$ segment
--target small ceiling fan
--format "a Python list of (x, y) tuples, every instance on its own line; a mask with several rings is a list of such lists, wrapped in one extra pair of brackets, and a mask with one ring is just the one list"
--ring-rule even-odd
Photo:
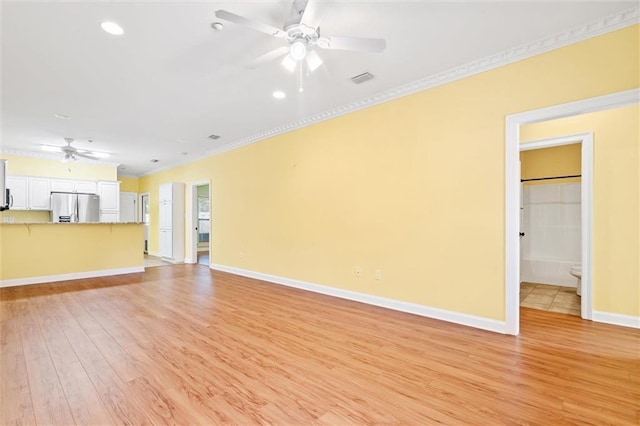
[(277, 48), (260, 56), (252, 62), (250, 67), (254, 68), (264, 63), (283, 56), (282, 65), (291, 72), (295, 70), (297, 65), (303, 61), (307, 64), (309, 73), (315, 71), (324, 61), (314, 49), (316, 46), (321, 49), (358, 51), (375, 53), (382, 52), (386, 46), (386, 40), (377, 38), (366, 38), (339, 36), (327, 36), (321, 35), (316, 12), (317, 3), (313, 0), (295, 0), (293, 4), (293, 17), (284, 23), (282, 30), (267, 24), (257, 22), (225, 10), (219, 10), (215, 12), (216, 17), (234, 23), (248, 27), (261, 32), (287, 41), (288, 45)]
[(75, 162), (78, 161), (78, 157), (94, 160), (101, 160), (110, 157), (109, 153), (98, 152), (80, 149), (78, 149), (71, 145), (75, 140), (71, 138), (63, 138), (67, 144), (66, 146), (42, 145), (42, 150), (50, 152), (59, 152), (63, 153), (62, 163), (71, 161)]

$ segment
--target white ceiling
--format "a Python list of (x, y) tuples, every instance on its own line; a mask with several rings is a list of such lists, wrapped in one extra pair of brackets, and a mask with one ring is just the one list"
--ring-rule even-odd
[[(246, 67), (255, 57), (285, 43), (281, 40), (226, 21), (222, 33), (211, 29), (215, 10), (222, 9), (281, 28), (291, 11), (291, 1), (220, 2), (2, 2), (2, 150), (39, 152), (41, 143), (62, 145), (64, 136), (78, 139), (77, 147), (112, 153), (112, 160), (122, 164), (120, 174), (137, 175), (196, 157), (237, 141), (358, 100), (507, 49), (634, 6), (637, 2), (458, 2), (452, 3), (379, 1), (317, 2), (322, 34), (385, 38), (388, 46), (382, 54), (319, 50), (325, 62), (319, 70), (303, 80), (304, 92), (297, 93), (298, 80), (275, 61), (252, 70)], [(116, 21), (126, 30), (123, 36), (110, 36), (99, 27), (104, 20)], [(358, 86), (348, 79), (367, 70), (376, 78)], [(289, 94), (285, 100), (275, 100), (271, 94), (278, 88)], [(70, 115), (70, 120), (56, 119), (53, 114)], [(215, 142), (207, 138), (211, 133), (223, 136)]]

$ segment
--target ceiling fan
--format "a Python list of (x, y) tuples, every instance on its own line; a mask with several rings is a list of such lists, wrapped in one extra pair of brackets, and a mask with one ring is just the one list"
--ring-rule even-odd
[(268, 24), (260, 23), (225, 10), (218, 10), (214, 13), (218, 18), (250, 28), (287, 41), (288, 45), (277, 48), (260, 56), (251, 63), (251, 67), (254, 68), (264, 63), (283, 56), (282, 65), (292, 73), (299, 63), (306, 63), (309, 73), (314, 71), (324, 62), (315, 49), (316, 45), (320, 49), (357, 51), (375, 53), (382, 52), (386, 46), (385, 39), (338, 36), (327, 36), (321, 35), (316, 12), (316, 0), (295, 0), (293, 4), (293, 17), (284, 23), (282, 30)]
[(63, 153), (62, 163), (71, 161), (74, 162), (78, 161), (78, 157), (94, 160), (99, 160), (107, 158), (111, 155), (107, 153), (97, 152), (88, 150), (78, 149), (71, 145), (75, 140), (71, 138), (63, 138), (67, 144), (66, 146), (42, 145), (42, 150), (50, 152), (59, 152)]

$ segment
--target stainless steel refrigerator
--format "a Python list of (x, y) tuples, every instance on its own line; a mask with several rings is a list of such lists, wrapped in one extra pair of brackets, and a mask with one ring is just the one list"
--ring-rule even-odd
[(93, 194), (75, 193), (55, 192), (51, 192), (51, 222), (73, 222), (77, 223), (92, 222), (100, 222), (100, 196)]

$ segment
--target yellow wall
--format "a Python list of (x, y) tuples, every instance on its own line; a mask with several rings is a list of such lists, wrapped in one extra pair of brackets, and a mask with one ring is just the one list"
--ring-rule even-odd
[(50, 222), (50, 211), (23, 210), (7, 210), (0, 213), (0, 221), (2, 221), (6, 218), (12, 218), (12, 220), (8, 220), (16, 223), (20, 222), (27, 222), (31, 223), (38, 222)]
[[(454, 82), (278, 136), (216, 156), (141, 178), (139, 192), (151, 192), (150, 251), (158, 251), (157, 204), (158, 184), (166, 182), (189, 182), (211, 179), (212, 262), (504, 321), (505, 282), (504, 277), (505, 115), (639, 87), (639, 29), (636, 25)], [(638, 167), (638, 156), (628, 158), (620, 167)], [(374, 269), (382, 270), (383, 280), (374, 280)], [(355, 265), (363, 268), (359, 279), (353, 273)], [(627, 249), (638, 254), (630, 239)]]
[[(521, 178), (525, 179), (562, 176), (581, 175), (581, 144), (573, 144), (547, 148), (524, 151), (520, 151), (521, 171)], [(578, 177), (559, 180), (551, 180), (533, 181), (525, 182), (525, 185), (551, 184), (579, 182), (582, 180)]]
[(0, 280), (4, 280), (73, 273), (144, 266), (142, 246), (142, 224), (34, 224), (30, 225), (22, 224), (0, 224)]
[(138, 193), (139, 185), (139, 178), (135, 177), (130, 177), (118, 176), (117, 180), (121, 181), (120, 188), (120, 192), (133, 192)]
[(521, 140), (531, 140), (587, 132), (594, 132), (594, 176), (593, 283), (593, 310), (636, 316), (640, 316), (640, 178), (639, 168), (640, 148), (640, 108), (636, 105), (623, 108), (572, 117), (526, 126), (521, 129)]
[(21, 175), (51, 177), (58, 178), (85, 180), (102, 180), (115, 181), (117, 176), (117, 166), (83, 163), (62, 163), (61, 161), (32, 157), (28, 157), (0, 154), (0, 158), (8, 160), (7, 165), (7, 174), (14, 175)]

